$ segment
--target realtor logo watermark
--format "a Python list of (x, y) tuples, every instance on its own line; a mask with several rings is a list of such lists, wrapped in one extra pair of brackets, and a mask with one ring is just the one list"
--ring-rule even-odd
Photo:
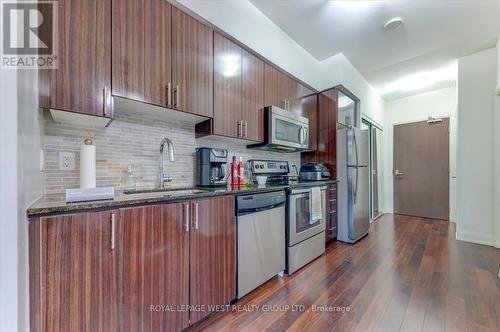
[(1, 52), (1, 69), (57, 69), (57, 38), (55, 38), (57, 26), (57, 1), (9, 1), (1, 0), (1, 43), (2, 47)]

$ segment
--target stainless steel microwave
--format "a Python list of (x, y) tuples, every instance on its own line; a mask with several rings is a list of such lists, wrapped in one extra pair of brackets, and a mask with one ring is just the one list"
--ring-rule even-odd
[(264, 109), (264, 115), (265, 135), (263, 143), (249, 145), (248, 148), (258, 149), (282, 152), (291, 152), (304, 151), (309, 149), (309, 119), (291, 112), (282, 109), (275, 106), (269, 106)]

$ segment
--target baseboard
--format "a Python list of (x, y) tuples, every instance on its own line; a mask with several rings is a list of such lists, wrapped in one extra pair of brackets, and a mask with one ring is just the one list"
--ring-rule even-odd
[(456, 235), (456, 239), (459, 240), (473, 243), (491, 246), (494, 246), (494, 239), (492, 235), (491, 234), (476, 232), (458, 230), (457, 228)]

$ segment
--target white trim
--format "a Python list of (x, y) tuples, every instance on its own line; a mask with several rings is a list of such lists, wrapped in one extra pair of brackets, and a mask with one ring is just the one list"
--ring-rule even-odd
[(462, 241), (491, 246), (493, 246), (494, 242), (493, 236), (491, 234), (479, 232), (467, 231), (462, 231), (458, 229), (457, 228), (456, 235), (456, 239)]
[(374, 126), (378, 128), (379, 130), (383, 131), (384, 129), (384, 127), (371, 118), (367, 115), (363, 113), (362, 112), (361, 117), (362, 121), (363, 119), (369, 122)]

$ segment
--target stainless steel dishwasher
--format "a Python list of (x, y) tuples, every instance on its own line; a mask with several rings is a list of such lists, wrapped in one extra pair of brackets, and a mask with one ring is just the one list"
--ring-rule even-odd
[(274, 276), (284, 271), (285, 267), (285, 208), (286, 196), (284, 191), (260, 193), (236, 197), (237, 232), (238, 242), (238, 260), (237, 295), (238, 299), (247, 294)]

